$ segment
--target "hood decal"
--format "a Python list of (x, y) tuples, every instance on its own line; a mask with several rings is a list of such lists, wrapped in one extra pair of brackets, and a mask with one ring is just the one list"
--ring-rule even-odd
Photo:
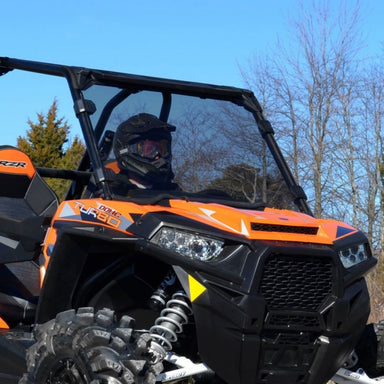
[(353, 228), (344, 227), (339, 225), (337, 227), (336, 238), (339, 238), (344, 236), (352, 232), (354, 232), (357, 230)]
[(104, 202), (79, 200), (80, 201), (66, 202), (63, 206), (58, 216), (58, 217), (63, 219), (72, 220), (102, 224), (106, 224), (116, 229), (126, 230), (133, 222), (133, 220), (124, 216), (117, 210), (104, 204)]
[(62, 218), (78, 220), (81, 219), (80, 215), (76, 213), (68, 203), (65, 203), (65, 204), (61, 212), (60, 213), (59, 217)]
[(245, 236), (249, 236), (249, 232), (243, 219), (240, 220), (241, 230), (238, 230), (212, 217), (212, 215), (216, 213), (215, 211), (209, 209), (201, 208), (200, 206), (200, 209), (209, 219), (215, 223), (219, 224), (224, 227), (234, 232), (236, 232)]

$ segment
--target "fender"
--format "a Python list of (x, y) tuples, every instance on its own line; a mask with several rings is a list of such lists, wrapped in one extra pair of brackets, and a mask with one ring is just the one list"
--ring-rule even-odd
[[(73, 308), (75, 294), (81, 292), (81, 283), (79, 282), (84, 271), (85, 265), (90, 255), (101, 252), (107, 257), (123, 252), (128, 255), (134, 253), (133, 249), (138, 241), (138, 239), (100, 226), (90, 226), (71, 228), (56, 222), (57, 235), (49, 260), (41, 292), (36, 315), (36, 322), (41, 323), (55, 317), (57, 313), (68, 309)], [(110, 260), (111, 265), (113, 260)]]
[(55, 316), (59, 312), (70, 308), (71, 299), (87, 257), (86, 247), (84, 245), (84, 237), (75, 236), (64, 231), (59, 231), (56, 243), (51, 255), (41, 293), (36, 315), (36, 322), (41, 323), (47, 321)]

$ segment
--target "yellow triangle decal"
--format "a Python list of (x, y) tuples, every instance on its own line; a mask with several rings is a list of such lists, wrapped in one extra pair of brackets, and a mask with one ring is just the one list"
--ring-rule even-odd
[(206, 289), (204, 286), (195, 279), (192, 276), (188, 275), (189, 284), (190, 298), (191, 302), (195, 301)]

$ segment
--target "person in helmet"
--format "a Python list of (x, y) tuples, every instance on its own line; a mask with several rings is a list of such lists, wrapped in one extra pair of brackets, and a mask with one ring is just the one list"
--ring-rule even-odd
[(172, 138), (171, 134), (176, 128), (172, 125), (160, 120), (155, 116), (147, 113), (141, 113), (131, 117), (119, 125), (115, 133), (113, 141), (113, 149), (119, 170), (117, 179), (111, 184), (111, 188), (114, 193), (125, 194), (129, 189), (136, 188), (167, 190), (177, 189), (177, 185), (172, 182), (174, 176), (171, 163), (172, 157), (171, 148)]

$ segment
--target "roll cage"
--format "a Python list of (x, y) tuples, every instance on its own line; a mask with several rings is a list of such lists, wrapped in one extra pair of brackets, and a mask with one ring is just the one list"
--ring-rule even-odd
[[(87, 151), (77, 171), (38, 169), (42, 176), (61, 177), (75, 180), (66, 198), (73, 198), (78, 190), (78, 181), (89, 180), (90, 175), (87, 171), (91, 164), (95, 182), (102, 191), (104, 199), (111, 199), (112, 195), (106, 179), (105, 171), (102, 156), (102, 152), (99, 147), (99, 142), (105, 123), (114, 107), (129, 95), (144, 90), (162, 92), (163, 98), (160, 114), (162, 120), (167, 121), (172, 100), (171, 93), (220, 100), (227, 100), (237, 105), (242, 106), (252, 114), (285, 182), (293, 196), (296, 205), (300, 211), (312, 215), (311, 211), (306, 201), (306, 196), (303, 190), (296, 182), (275, 140), (273, 129), (269, 121), (264, 118), (261, 106), (251, 91), (239, 88), (199, 83), (165, 79), (73, 66), (62, 65), (4, 57), (0, 57), (0, 76), (15, 69), (56, 76), (63, 77), (67, 80), (74, 103), (74, 109), (82, 130)], [(84, 91), (95, 85), (108, 85), (122, 90), (112, 97), (102, 110), (96, 127), (92, 126), (91, 117), (96, 111), (94, 102), (84, 97)]]

